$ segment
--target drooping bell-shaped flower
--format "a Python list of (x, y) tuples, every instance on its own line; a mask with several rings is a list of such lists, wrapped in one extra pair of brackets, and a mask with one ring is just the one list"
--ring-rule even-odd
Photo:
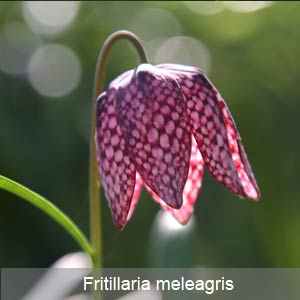
[(115, 225), (119, 228), (123, 228), (131, 216), (136, 205), (143, 184), (153, 197), (164, 209), (168, 211), (181, 223), (187, 222), (191, 214), (200, 189), (205, 165), (214, 178), (238, 196), (251, 198), (256, 200), (261, 196), (242, 144), (241, 139), (230, 113), (222, 97), (200, 69), (183, 65), (165, 64), (155, 66), (148, 64), (141, 64), (135, 69), (124, 73), (112, 82), (107, 90), (100, 95), (97, 102), (97, 116), (96, 143), (99, 172), (107, 200), (111, 209)]

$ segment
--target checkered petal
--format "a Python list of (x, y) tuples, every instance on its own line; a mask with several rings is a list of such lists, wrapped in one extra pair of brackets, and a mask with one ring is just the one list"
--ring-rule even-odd
[(172, 214), (173, 216), (179, 223), (184, 224), (189, 220), (194, 210), (194, 206), (201, 188), (203, 172), (204, 172), (204, 163), (197, 145), (196, 141), (192, 137), (192, 147), (188, 178), (183, 191), (183, 202), (182, 206), (178, 209), (174, 209), (165, 204), (149, 187), (145, 186), (147, 190), (156, 202), (165, 210)]
[(248, 197), (256, 200), (260, 197), (260, 193), (249, 163), (241, 141), (241, 139), (227, 106), (220, 94), (202, 72), (198, 68), (176, 65), (161, 65), (160, 68), (166, 69), (174, 75), (180, 83), (182, 91), (185, 96), (193, 134), (197, 142), (206, 166), (215, 179), (233, 192), (241, 197)]
[(117, 100), (117, 117), (130, 154), (131, 159), (146, 185), (169, 206), (175, 208), (180, 208), (183, 202), (182, 193), (188, 174), (191, 149), (191, 133), (186, 104), (180, 89), (176, 81), (163, 72), (148, 64), (138, 66), (128, 86), (121, 87), (119, 96)]
[(101, 94), (98, 99), (97, 104), (97, 125), (95, 137), (98, 164), (100, 177), (103, 185), (104, 191), (110, 207), (115, 225), (119, 228), (122, 229), (127, 222), (133, 196), (135, 184), (136, 169), (129, 156), (121, 130), (117, 122), (115, 107), (117, 93), (115, 89), (109, 89), (108, 91)]

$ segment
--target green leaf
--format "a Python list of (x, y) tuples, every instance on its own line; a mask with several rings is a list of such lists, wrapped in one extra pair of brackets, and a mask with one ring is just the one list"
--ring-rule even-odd
[(92, 257), (93, 253), (92, 249), (87, 238), (72, 220), (67, 216), (58, 208), (49, 201), (40, 195), (36, 193), (16, 182), (12, 180), (0, 175), (0, 188), (10, 192), (20, 197), (30, 203), (34, 206), (38, 208), (50, 217), (59, 224), (69, 233), (82, 249)]

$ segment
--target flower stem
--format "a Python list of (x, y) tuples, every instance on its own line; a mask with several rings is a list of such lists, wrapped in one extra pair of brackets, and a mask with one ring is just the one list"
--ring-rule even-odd
[(93, 268), (101, 268), (102, 264), (101, 260), (102, 254), (101, 240), (102, 242), (100, 221), (101, 217), (101, 210), (99, 198), (99, 194), (98, 175), (95, 142), (94, 138), (96, 125), (96, 102), (97, 98), (104, 88), (105, 72), (109, 54), (112, 47), (115, 42), (123, 38), (128, 40), (133, 44), (137, 51), (142, 63), (146, 63), (147, 61), (146, 55), (143, 47), (138, 37), (129, 31), (123, 30), (112, 33), (105, 41), (98, 58), (94, 80), (94, 87), (92, 100), (91, 121), (90, 151), (89, 180), (90, 217), (90, 236), (93, 249)]

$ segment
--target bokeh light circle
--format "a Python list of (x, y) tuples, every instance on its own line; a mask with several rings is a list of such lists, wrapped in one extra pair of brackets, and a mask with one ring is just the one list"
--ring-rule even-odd
[(175, 63), (188, 65), (195, 66), (200, 68), (207, 74), (209, 73), (211, 65), (211, 58), (208, 50), (206, 46), (198, 40), (194, 38), (185, 36), (178, 36), (165, 40), (158, 48), (154, 56), (154, 60), (155, 64), (164, 63)]
[(182, 29), (180, 23), (175, 16), (171, 13), (165, 10), (158, 8), (147, 8), (137, 13), (133, 18), (129, 27), (129, 30), (133, 32), (138, 36), (142, 38), (143, 40), (148, 42), (154, 38), (165, 37), (169, 37), (181, 34)]
[(57, 44), (49, 44), (41, 47), (35, 51), (30, 59), (27, 72), (28, 72), (28, 77), (31, 84), (40, 94), (50, 97), (61, 97), (66, 95), (74, 89), (79, 83), (81, 76), (81, 65), (78, 57), (70, 48)]
[(269, 6), (273, 4), (273, 1), (223, 1), (222, 4), (227, 8), (231, 10), (236, 12), (243, 13), (253, 12), (264, 8)]
[(24, 1), (23, 4), (23, 15), (26, 21), (32, 30), (39, 33), (46, 34), (54, 34), (59, 33), (65, 29), (74, 19), (78, 11), (80, 3), (79, 1)]

